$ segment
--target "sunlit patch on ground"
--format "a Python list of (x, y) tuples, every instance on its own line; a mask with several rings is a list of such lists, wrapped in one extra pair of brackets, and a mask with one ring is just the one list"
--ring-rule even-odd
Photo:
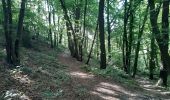
[(32, 100), (22, 92), (21, 92), (17, 90), (11, 89), (13, 90), (6, 91), (5, 96), (4, 94), (4, 99), (7, 100)]
[(120, 94), (123, 94), (124, 96), (127, 95), (125, 96), (130, 97), (128, 98), (126, 99), (128, 99), (131, 97), (134, 97), (138, 95), (134, 94), (133, 94), (128, 91), (126, 91), (121, 87), (115, 84), (108, 83), (104, 82), (102, 82), (98, 84), (92, 92), (91, 90), (91, 94), (96, 95), (97, 95), (105, 100), (119, 100), (125, 97), (121, 97), (120, 98)]
[(102, 93), (94, 91), (90, 92), (95, 95), (97, 95), (105, 100), (121, 100), (113, 96), (117, 94), (112, 94), (112, 96), (102, 94)]
[(148, 79), (144, 78), (143, 78), (139, 77), (141, 78), (136, 78), (141, 88), (142, 86), (143, 89), (156, 94), (160, 94), (168, 96), (170, 96), (170, 92), (166, 92), (168, 91), (163, 87), (158, 85), (160, 81), (161, 83), (161, 80), (159, 80), (156, 84)]
[(170, 97), (170, 92), (162, 92), (161, 94), (165, 95), (169, 95)]
[(71, 72), (70, 75), (74, 77), (86, 79), (90, 79), (94, 77), (94, 75), (86, 74), (88, 73), (78, 72)]
[(10, 74), (13, 79), (14, 77), (14, 79), (19, 81), (21, 83), (25, 84), (29, 84), (33, 82), (34, 81), (30, 80), (31, 79), (27, 76), (29, 75), (24, 75), (21, 73), (23, 72), (18, 69), (13, 69), (15, 70), (10, 70)]

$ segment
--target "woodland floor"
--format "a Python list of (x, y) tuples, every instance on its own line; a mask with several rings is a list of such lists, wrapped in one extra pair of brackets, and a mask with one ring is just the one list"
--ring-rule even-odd
[[(70, 56), (69, 52), (66, 49), (65, 52), (61, 52), (60, 54), (57, 54), (56, 51), (49, 48), (44, 48), (48, 45), (42, 44), (37, 44), (36, 48), (28, 49), (23, 48), (24, 56), (22, 57), (23, 63), (23, 69), (22, 67), (15, 69), (6, 69), (7, 65), (5, 64), (4, 60), (0, 59), (0, 96), (0, 100), (170, 100), (170, 93), (165, 89), (161, 87), (154, 86), (155, 83), (145, 78), (136, 77), (133, 81), (137, 81), (138, 85), (133, 87), (124, 84), (111, 78), (107, 77), (107, 78), (99, 75), (95, 75), (82, 69), (82, 66), (86, 66), (83, 63), (79, 62)], [(3, 56), (4, 49), (0, 49), (1, 56)]]
[(68, 67), (67, 68), (68, 73), (71, 77), (72, 81), (72, 83), (69, 89), (72, 91), (76, 88), (79, 87), (84, 88), (85, 92), (86, 91), (85, 95), (81, 95), (83, 96), (79, 98), (79, 95), (75, 95), (75, 93), (72, 93), (72, 95), (70, 99), (73, 100), (82, 100), (166, 100), (164, 99), (170, 100), (170, 92), (167, 91), (160, 87), (156, 87), (153, 83), (146, 79), (137, 77), (137, 81), (141, 87), (142, 88), (133, 88), (126, 86), (121, 85), (121, 83), (115, 82), (115, 81), (108, 78), (107, 79), (103, 77), (99, 76), (96, 76), (81, 69), (81, 65), (82, 67), (83, 63), (77, 61), (68, 55), (70, 54), (66, 52), (61, 54), (60, 54), (58, 58), (60, 63), (61, 63)]

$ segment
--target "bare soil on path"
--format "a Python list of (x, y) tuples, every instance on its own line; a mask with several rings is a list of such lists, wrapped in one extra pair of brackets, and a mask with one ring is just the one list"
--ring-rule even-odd
[(67, 93), (68, 98), (65, 99), (68, 100), (170, 100), (170, 96), (167, 91), (162, 91), (165, 90), (157, 87), (153, 87), (153, 83), (149, 82), (149, 80), (147, 80), (140, 78), (137, 80), (142, 89), (137, 89), (122, 85), (119, 83), (114, 81), (113, 79), (105, 78), (101, 76), (94, 75), (91, 73), (87, 72), (80, 68), (85, 65), (84, 64), (71, 57), (69, 54), (69, 52), (65, 52), (58, 55), (58, 61), (63, 65), (67, 66), (66, 68), (67, 72), (71, 77), (71, 82), (67, 89)]

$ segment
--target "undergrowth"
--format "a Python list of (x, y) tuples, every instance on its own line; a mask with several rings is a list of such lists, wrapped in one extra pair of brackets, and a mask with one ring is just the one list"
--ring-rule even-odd
[[(24, 76), (28, 77), (31, 81), (32, 83), (31, 82), (28, 86), (19, 82), (20, 81), (12, 82), (14, 84), (10, 85), (8, 83), (11, 81), (12, 77), (8, 72), (8, 76), (4, 77), (3, 79), (3, 83), (0, 83), (0, 88), (3, 90), (0, 90), (0, 100), (7, 90), (13, 89), (14, 85), (15, 87), (15, 88), (21, 91), (30, 91), (25, 93), (33, 100), (41, 99), (39, 100), (56, 100), (57, 98), (61, 98), (66, 94), (64, 88), (69, 82), (70, 84), (70, 77), (67, 73), (66, 75), (65, 67), (67, 66), (60, 65), (58, 62), (57, 57), (58, 53), (62, 51), (65, 48), (61, 46), (57, 46), (59, 47), (54, 49), (49, 48), (48, 44), (44, 43), (42, 43), (39, 41), (34, 41), (32, 45), (32, 48), (27, 48), (21, 47), (21, 66), (18, 68), (15, 69), (21, 72), (21, 77)], [(0, 47), (0, 59), (4, 59), (5, 55), (5, 53), (4, 49)], [(7, 66), (3, 66), (5, 67), (0, 68), (0, 71), (1, 75), (6, 75), (5, 71), (3, 70), (9, 70), (5, 68)], [(7, 87), (6, 84), (7, 84), (9, 85)], [(1, 80), (2, 78), (0, 76), (0, 78)]]
[(126, 86), (127, 85), (131, 87), (135, 87), (133, 88), (138, 87), (139, 87), (139, 86), (136, 81), (132, 80), (134, 79), (132, 78), (128, 75), (126, 74), (120, 69), (116, 67), (113, 67), (109, 66), (104, 70), (99, 69), (101, 68), (89, 66), (85, 65), (87, 66), (83, 66), (82, 68), (89, 72), (91, 72), (95, 74), (95, 75), (99, 75), (104, 77), (107, 78), (112, 78), (113, 80), (118, 82)]

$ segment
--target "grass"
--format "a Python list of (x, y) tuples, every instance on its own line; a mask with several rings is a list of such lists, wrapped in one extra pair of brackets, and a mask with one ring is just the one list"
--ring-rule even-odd
[[(0, 98), (1, 96), (1, 99), (5, 92), (6, 91), (14, 88), (26, 93), (26, 95), (30, 96), (33, 99), (37, 98), (42, 99), (49, 100), (63, 97), (65, 93), (65, 85), (69, 84), (70, 82), (70, 76), (68, 76), (65, 70), (65, 66), (59, 64), (57, 58), (58, 52), (63, 50), (64, 48), (61, 46), (58, 47), (61, 49), (52, 49), (48, 47), (48, 44), (39, 42), (37, 41), (33, 41), (37, 43), (33, 43), (33, 48), (29, 48), (29, 49), (22, 47), (21, 50), (21, 67), (16, 69), (19, 70), (24, 77), (24, 75), (28, 76), (32, 83), (28, 85), (20, 83), (19, 81), (13, 79), (8, 72), (9, 72), (7, 68), (6, 70), (7, 65), (1, 66), (0, 67), (0, 80), (2, 80), (4, 81), (0, 83)], [(5, 58), (5, 54), (2, 47), (0, 47), (0, 59), (4, 59)]]
[(84, 86), (80, 85), (77, 86), (77, 88), (76, 86), (74, 90), (77, 97), (82, 97), (87, 95), (88, 91)]
[(113, 67), (109, 66), (104, 70), (102, 70), (97, 67), (87, 66), (83, 66), (82, 68), (89, 72), (91, 72), (95, 74), (95, 75), (99, 75), (104, 77), (107, 78), (112, 78), (113, 80), (122, 84), (125, 86), (127, 85), (131, 87), (136, 88), (138, 87), (139, 89), (139, 86), (137, 82), (135, 81), (134, 80), (134, 79), (130, 77), (130, 76), (126, 74), (120, 69), (116, 67)]

